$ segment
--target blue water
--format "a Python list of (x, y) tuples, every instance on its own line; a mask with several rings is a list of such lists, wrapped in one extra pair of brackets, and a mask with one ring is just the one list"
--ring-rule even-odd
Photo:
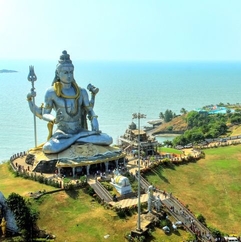
[[(132, 113), (139, 112), (146, 114), (147, 118), (141, 121), (141, 126), (146, 126), (148, 120), (156, 119), (159, 117), (159, 113), (169, 109), (178, 114), (183, 107), (189, 111), (211, 104), (215, 105), (221, 102), (226, 103), (240, 103), (241, 99), (241, 63), (195, 63), (133, 62), (84, 62), (72, 60), (75, 67), (75, 79), (80, 86), (86, 88), (89, 83), (93, 84), (100, 89), (96, 97), (95, 111), (99, 118), (100, 130), (112, 136), (115, 144), (118, 144), (118, 137), (123, 134), (128, 126), (132, 121)], [(50, 86), (52, 82), (57, 61), (6, 61), (0, 61), (0, 69), (10, 69), (17, 70), (17, 73), (0, 73), (0, 88), (1, 92), (0, 101), (0, 160), (7, 160), (12, 154), (29, 149), (34, 146), (34, 135), (33, 116), (28, 107), (26, 96), (30, 90), (31, 86), (27, 79), (29, 65), (34, 65), (36, 74), (38, 78), (35, 84), (37, 93), (36, 104), (40, 105), (43, 101), (45, 91)], [(37, 119), (37, 140), (39, 144), (45, 141), (47, 134), (46, 122), (41, 120)]]

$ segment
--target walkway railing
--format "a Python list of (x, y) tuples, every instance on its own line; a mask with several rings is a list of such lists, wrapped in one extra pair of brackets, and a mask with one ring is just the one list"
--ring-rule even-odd
[[(146, 193), (148, 190), (148, 188), (150, 185), (151, 184), (140, 175), (140, 183), (141, 187), (145, 190)], [(138, 182), (138, 174), (135, 174), (135, 178)]]
[[(183, 216), (187, 216), (192, 219), (195, 223), (196, 224), (197, 224), (199, 228), (203, 233), (204, 234), (206, 234), (201, 238), (205, 241), (210, 241), (211, 238), (211, 241), (215, 241), (212, 235), (211, 236), (211, 231), (205, 226), (200, 222), (199, 221), (178, 199), (172, 196), (171, 195), (170, 200), (173, 202), (171, 203), (176, 203), (172, 205), (177, 206), (182, 209), (182, 212), (186, 214), (183, 214)], [(210, 235), (209, 236), (209, 238), (206, 237), (206, 235)]]

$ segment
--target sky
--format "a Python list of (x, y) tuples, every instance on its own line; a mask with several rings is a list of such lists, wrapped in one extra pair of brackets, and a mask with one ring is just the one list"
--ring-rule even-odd
[(0, 59), (56, 59), (65, 48), (70, 54), (72, 59), (81, 60), (137, 61), (241, 61), (241, 0), (235, 0), (67, 0), (0, 0)]

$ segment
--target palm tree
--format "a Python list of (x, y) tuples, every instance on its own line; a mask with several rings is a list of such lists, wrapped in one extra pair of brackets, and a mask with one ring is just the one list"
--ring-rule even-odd
[(161, 113), (160, 111), (159, 116), (160, 118), (164, 120), (165, 117), (162, 111)]
[(183, 107), (180, 111), (181, 114), (186, 114), (187, 112), (188, 111), (184, 108)]

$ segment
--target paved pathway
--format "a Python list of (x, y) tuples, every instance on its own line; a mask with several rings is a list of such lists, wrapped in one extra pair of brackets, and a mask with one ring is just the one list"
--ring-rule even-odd
[[(127, 167), (130, 173), (131, 173), (135, 174), (136, 172), (137, 170), (138, 172), (138, 158), (132, 157), (134, 156), (128, 156), (128, 154), (126, 158), (128, 158), (129, 162), (127, 163)], [(144, 168), (143, 162), (140, 160), (140, 169)]]
[[(130, 207), (134, 205), (137, 205), (138, 203), (138, 199), (135, 195), (135, 197), (124, 199), (117, 202), (111, 202), (108, 204), (112, 204), (110, 205), (123, 208), (127, 207)], [(140, 198), (140, 202), (143, 203), (148, 201), (148, 194), (142, 194)], [(164, 195), (160, 193), (154, 193), (154, 196), (160, 195), (160, 199), (163, 200), (165, 199)]]

